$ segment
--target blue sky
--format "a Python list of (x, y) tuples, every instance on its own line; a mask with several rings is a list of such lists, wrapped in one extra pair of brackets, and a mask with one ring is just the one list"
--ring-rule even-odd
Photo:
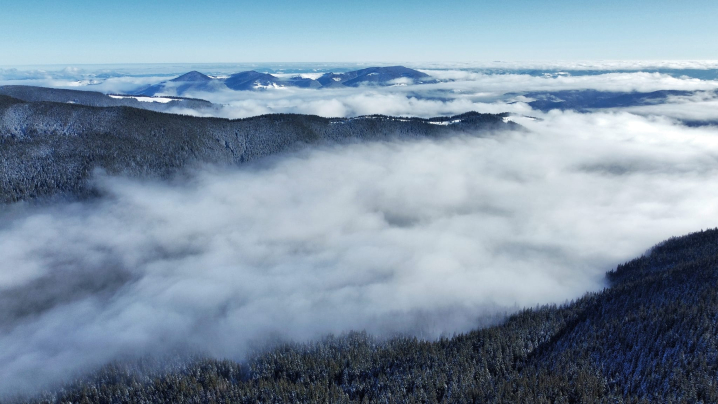
[(0, 65), (110, 63), (283, 62), (391, 62), (528, 60), (627, 59), (718, 59), (718, 1), (690, 0), (686, 1), (646, 0), (626, 1), (536, 0), (480, 1), (448, 0), (439, 2), (381, 1), (342, 2), (318, 0), (293, 1), (275, 0), (256, 2), (214, 0), (204, 1), (90, 1), (0, 0)]

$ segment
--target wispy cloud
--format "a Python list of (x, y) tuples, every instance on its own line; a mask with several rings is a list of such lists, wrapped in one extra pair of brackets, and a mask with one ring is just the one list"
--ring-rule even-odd
[(690, 96), (681, 96), (671, 97), (664, 103), (653, 105), (640, 106), (624, 108), (623, 110), (637, 114), (669, 117), (686, 121), (718, 122), (718, 93), (714, 92), (698, 92)]

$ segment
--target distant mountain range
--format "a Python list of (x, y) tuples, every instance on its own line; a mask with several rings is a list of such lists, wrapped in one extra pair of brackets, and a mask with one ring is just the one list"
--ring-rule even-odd
[(259, 90), (288, 87), (309, 88), (317, 88), (357, 87), (364, 85), (386, 86), (391, 85), (404, 85), (410, 83), (421, 84), (437, 82), (431, 76), (419, 71), (401, 66), (392, 66), (388, 67), (373, 67), (342, 73), (327, 73), (316, 79), (299, 76), (278, 77), (271, 74), (254, 71), (246, 71), (234, 74), (226, 78), (214, 78), (196, 71), (189, 72), (173, 79), (146, 87), (138, 90), (134, 95), (154, 96), (159, 95), (175, 95), (179, 96), (189, 92), (210, 92), (222, 89), (228, 89), (240, 91)]
[[(592, 90), (565, 90), (552, 92), (529, 92), (520, 94), (530, 99), (528, 103), (533, 109), (545, 112), (552, 110), (571, 110), (583, 113), (587, 113), (603, 109), (638, 107), (675, 103), (681, 103), (681, 99), (686, 99), (692, 97), (701, 97), (713, 98), (718, 97), (718, 90), (707, 91), (703, 90), (690, 91), (680, 90), (663, 90), (648, 92), (616, 92)], [(697, 116), (693, 118), (685, 117), (676, 119), (685, 125), (694, 127), (703, 126), (718, 126), (718, 121)], [(510, 96), (519, 94), (513, 93), (505, 95)]]
[(534, 100), (527, 103), (533, 108), (546, 112), (552, 109), (586, 111), (594, 109), (615, 108), (650, 105), (654, 105), (668, 102), (671, 97), (685, 97), (693, 95), (696, 91), (664, 90), (649, 92), (613, 92), (593, 90), (566, 90), (553, 92), (530, 92), (523, 95)]
[[(89, 182), (94, 170), (101, 169), (110, 174), (144, 177), (167, 178), (187, 167), (200, 164), (236, 165), (274, 154), (303, 147), (309, 144), (391, 139), (440, 138), (459, 134), (488, 135), (497, 130), (521, 128), (516, 124), (507, 120), (507, 114), (483, 114), (471, 112), (456, 116), (425, 119), (377, 115), (348, 118), (324, 118), (310, 115), (272, 114), (237, 120), (195, 117), (163, 113), (124, 106), (86, 106), (79, 103), (34, 101), (30, 102), (0, 94), (0, 204), (63, 195), (82, 198), (93, 195), (96, 191)], [(5, 92), (14, 91), (28, 98), (54, 94), (64, 101), (70, 95), (80, 101), (115, 102), (101, 94), (66, 90), (61, 93), (5, 88)]]

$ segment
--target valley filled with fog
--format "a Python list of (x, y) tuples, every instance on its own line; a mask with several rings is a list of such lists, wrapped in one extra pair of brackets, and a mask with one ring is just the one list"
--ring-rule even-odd
[[(659, 63), (647, 66), (624, 63), (573, 65), (410, 66), (437, 80), (424, 85), (400, 80), (389, 85), (323, 89), (283, 88), (252, 91), (196, 91), (181, 95), (214, 103), (211, 109), (176, 108), (171, 113), (236, 119), (275, 113), (313, 114), (328, 118), (377, 114), (428, 118), (469, 112), (510, 113), (505, 119), (521, 125), (510, 130), (458, 134), (440, 139), (404, 138), (335, 144), (327, 142), (284, 152), (236, 166), (202, 165), (171, 181), (94, 173), (100, 197), (6, 204), (0, 211), (0, 376), (7, 394), (61, 382), (115, 360), (186, 352), (240, 360), (252, 349), (274, 340), (306, 341), (361, 329), (380, 337), (411, 335), (430, 340), (501, 322), (505, 315), (526, 307), (568, 301), (608, 286), (603, 274), (662, 240), (718, 225), (718, 82), (713, 65)], [(157, 66), (106, 68), (0, 69), (0, 85), (28, 85), (132, 95), (138, 89), (196, 69), (215, 78), (262, 66)], [(273, 67), (273, 74), (312, 77), (331, 71), (347, 71), (357, 66), (294, 65)], [(584, 107), (562, 108), (558, 92), (568, 92)], [(609, 92), (617, 103), (596, 107), (596, 94)], [(557, 108), (538, 108), (538, 99), (550, 100)]]

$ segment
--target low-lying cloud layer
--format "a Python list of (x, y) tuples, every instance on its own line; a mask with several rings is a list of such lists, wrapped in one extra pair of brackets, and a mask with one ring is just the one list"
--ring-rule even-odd
[(582, 76), (539, 77), (526, 74), (492, 74), (460, 70), (423, 70), (433, 77), (444, 81), (440, 83), (385, 87), (326, 89), (319, 90), (313, 89), (288, 88), (257, 92), (253, 91), (242, 91), (195, 92), (185, 95), (208, 100), (224, 106), (219, 111), (197, 112), (186, 110), (176, 112), (194, 114), (207, 114), (229, 118), (241, 118), (271, 113), (296, 113), (311, 114), (328, 117), (342, 117), (377, 114), (430, 117), (459, 114), (471, 110), (490, 113), (509, 112), (520, 114), (531, 114), (531, 109), (522, 97), (510, 93), (538, 91), (593, 90), (619, 92), (647, 92), (663, 90), (710, 91), (718, 89), (718, 81), (702, 80), (691, 78), (677, 78), (666, 74), (641, 72), (625, 73), (612, 73)]
[(685, 127), (663, 118), (643, 117), (622, 112), (583, 114), (551, 112), (541, 121), (521, 120), (530, 131), (483, 137), (460, 137), (447, 140), (357, 144), (308, 150), (229, 170), (206, 169), (183, 183), (163, 184), (105, 177), (97, 179), (109, 195), (97, 201), (42, 208), (15, 206), (3, 213), (0, 238), (0, 394), (35, 388), (119, 358), (175, 349), (197, 349), (219, 357), (242, 358), (250, 344), (273, 336), (300, 341), (342, 331), (364, 329), (376, 334), (409, 333), (429, 338), (476, 328), (486, 316), (544, 303), (560, 303), (605, 286), (603, 273), (665, 238), (718, 225), (718, 129)]
[[(480, 65), (436, 65), (412, 66), (441, 81), (434, 84), (420, 84), (400, 83), (395, 86), (323, 89), (282, 88), (263, 91), (236, 91), (224, 89), (183, 93), (184, 96), (203, 99), (220, 104), (220, 108), (197, 110), (175, 108), (174, 113), (231, 118), (242, 118), (271, 113), (294, 113), (311, 114), (329, 117), (343, 117), (378, 114), (429, 117), (460, 114), (469, 111), (533, 114), (525, 99), (517, 93), (570, 90), (592, 90), (618, 92), (649, 92), (663, 90), (703, 91), (707, 93), (718, 89), (718, 80), (684, 76), (677, 70), (672, 73), (662, 69), (697, 69), (701, 71), (718, 68), (716, 62), (709, 61), (665, 62), (608, 62), (528, 64), (499, 63)], [(98, 91), (108, 93), (131, 93), (152, 84), (158, 83), (195, 69), (217, 77), (222, 77), (243, 70), (271, 71), (278, 76), (302, 75), (306, 77), (316, 77), (324, 72), (361, 68), (367, 66), (323, 66), (311, 68), (303, 65), (289, 66), (277, 70), (258, 65), (149, 66), (86, 69), (68, 68), (61, 70), (34, 70), (0, 69), (0, 85), (19, 84)], [(563, 67), (572, 70), (574, 74), (554, 70)], [(650, 108), (635, 112), (651, 114)], [(594, 69), (591, 74), (580, 73), (588, 69)], [(542, 75), (540, 69), (553, 69)], [(697, 107), (710, 113), (711, 108)], [(632, 69), (654, 69), (644, 71)]]
[(663, 103), (654, 105), (639, 106), (624, 108), (622, 110), (637, 114), (653, 116), (663, 116), (690, 122), (709, 122), (715, 125), (718, 121), (718, 92), (697, 92), (690, 96), (676, 97), (670, 97), (667, 103)]

